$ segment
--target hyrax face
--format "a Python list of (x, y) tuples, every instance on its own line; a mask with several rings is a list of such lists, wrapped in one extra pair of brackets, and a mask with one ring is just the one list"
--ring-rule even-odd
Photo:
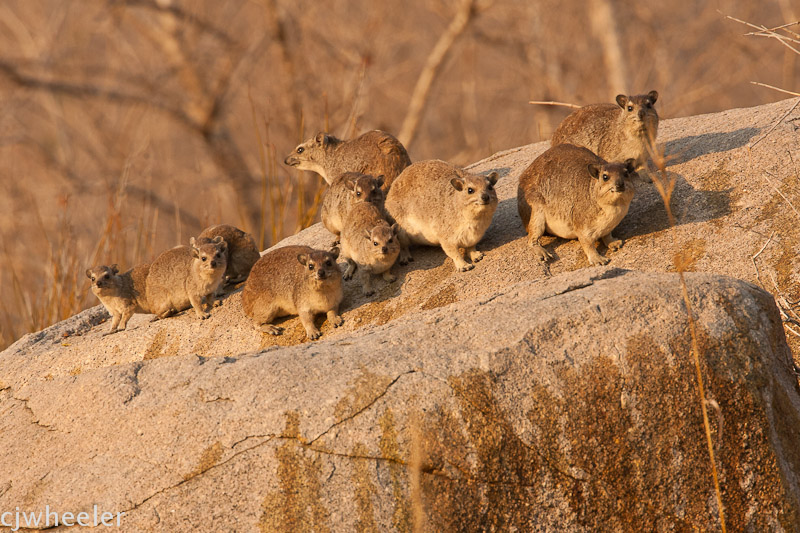
[(200, 245), (194, 238), (190, 239), (190, 243), (192, 247), (192, 254), (199, 266), (200, 271), (205, 274), (214, 274), (218, 272), (224, 272), (227, 266), (225, 253), (227, 249), (227, 245), (221, 236), (217, 236), (209, 242)]
[(320, 132), (314, 137), (297, 146), (294, 151), (286, 157), (284, 163), (297, 169), (317, 172), (324, 176), (323, 162), (326, 154), (326, 149), (331, 143), (331, 138), (327, 133)]
[(657, 129), (659, 118), (654, 106), (658, 98), (658, 91), (651, 91), (646, 95), (625, 96), (621, 94), (616, 97), (617, 104), (622, 108), (624, 120), (633, 131), (650, 134), (654, 135)]
[(397, 237), (397, 224), (390, 226), (382, 224), (372, 229), (371, 231), (365, 230), (364, 236), (368, 243), (368, 249), (376, 256), (380, 259), (388, 259), (399, 254), (400, 249)]
[(364, 175), (356, 179), (349, 179), (345, 182), (345, 186), (354, 194), (356, 201), (365, 201), (375, 204), (379, 204), (384, 200), (382, 187), (384, 182), (384, 176), (382, 175), (375, 177)]
[(497, 205), (498, 201), (496, 192), (493, 188), (497, 181), (498, 177), (496, 172), (492, 172), (489, 176), (483, 176), (467, 175), (463, 177), (453, 178), (450, 183), (456, 191), (456, 196), (463, 206), (472, 210), (480, 212), (489, 209), (494, 209)]
[(105, 289), (113, 288), (117, 286), (116, 276), (119, 271), (117, 265), (116, 264), (109, 266), (99, 266), (92, 268), (86, 270), (86, 276), (92, 281), (92, 290), (96, 293)]
[(606, 205), (612, 205), (621, 203), (630, 202), (634, 194), (633, 180), (636, 176), (634, 159), (628, 159), (625, 163), (589, 164), (588, 169), (590, 176), (595, 179), (594, 186), (598, 203)]
[(305, 267), (308, 278), (317, 283), (322, 283), (326, 281), (337, 277), (341, 277), (341, 272), (336, 262), (339, 252), (339, 248), (333, 248), (330, 252), (315, 250), (309, 254), (298, 254), (297, 259), (300, 264)]

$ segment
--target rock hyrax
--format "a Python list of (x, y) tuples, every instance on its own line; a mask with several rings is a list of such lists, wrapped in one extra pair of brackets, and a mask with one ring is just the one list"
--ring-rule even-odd
[(356, 203), (365, 202), (370, 202), (382, 208), (384, 197), (381, 187), (384, 181), (384, 176), (375, 177), (355, 172), (347, 172), (335, 178), (325, 193), (321, 208), (321, 219), (324, 227), (337, 236), (337, 242), (343, 228), (349, 212)]
[(611, 162), (623, 162), (632, 157), (635, 161), (635, 168), (638, 170), (644, 167), (654, 146), (657, 133), (659, 118), (654, 106), (659, 94), (654, 90), (645, 95), (626, 96), (621, 94), (616, 97), (616, 104), (596, 104), (583, 107), (573, 112), (563, 120), (553, 135), (552, 146), (567, 143), (587, 148), (605, 160)]
[[(398, 224), (401, 247), (400, 264), (412, 259), (408, 248), (408, 244), (440, 245), (444, 251), (454, 262), (457, 270), (466, 271), (475, 267), (473, 263), (482, 259), (483, 254), (475, 249), (490, 224), (498, 203), (494, 186), (499, 176), (494, 171), (487, 176), (473, 175), (462, 169), (440, 160), (417, 162), (404, 170), (389, 190), (384, 206), (390, 218)], [(471, 261), (465, 262), (465, 256)]]
[(381, 274), (384, 280), (390, 283), (397, 280), (390, 270), (397, 259), (400, 251), (400, 247), (397, 236), (397, 224), (391, 226), (383, 217), (378, 207), (370, 203), (362, 202), (353, 206), (346, 220), (341, 236), (342, 256), (348, 261), (348, 266), (343, 276), (345, 280), (350, 280), (357, 268), (361, 273), (363, 293), (368, 297), (374, 293), (372, 286), (372, 276)]
[(214, 242), (215, 237), (220, 236), (225, 242), (227, 247), (225, 253), (226, 258), (225, 283), (230, 284), (239, 283), (247, 278), (252, 267), (260, 257), (260, 253), (252, 236), (233, 226), (224, 224), (209, 227), (202, 231), (195, 242), (199, 245)]
[(321, 132), (314, 137), (297, 146), (293, 152), (286, 157), (285, 164), (304, 170), (318, 172), (329, 185), (338, 176), (346, 172), (359, 172), (376, 176), (381, 175), (385, 176), (383, 188), (387, 191), (392, 182), (411, 162), (406, 149), (394, 136), (379, 130), (374, 130), (348, 141), (344, 141), (326, 133)]
[(245, 314), (253, 320), (256, 330), (275, 335), (281, 335), (284, 329), (270, 323), (279, 316), (298, 315), (309, 339), (314, 340), (320, 337), (322, 332), (314, 324), (315, 314), (326, 313), (328, 321), (336, 328), (344, 322), (337, 312), (343, 297), (342, 276), (336, 261), (340, 251), (336, 248), (330, 251), (316, 250), (306, 246), (287, 246), (270, 251), (262, 256), (253, 268), (242, 293), (242, 304)]
[(120, 275), (116, 264), (109, 266), (98, 266), (86, 270), (86, 275), (92, 282), (91, 289), (112, 316), (111, 330), (103, 335), (108, 335), (125, 329), (128, 321), (134, 313), (140, 313), (147, 314), (151, 312), (146, 299), (146, 280), (150, 266), (149, 262), (138, 266)]
[(210, 307), (213, 296), (222, 282), (226, 267), (225, 253), (227, 246), (223, 238), (217, 235), (210, 243), (198, 244), (194, 238), (190, 238), (190, 246), (178, 246), (164, 252), (153, 261), (147, 278), (146, 295), (151, 311), (156, 314), (155, 320), (168, 317), (191, 306), (199, 319), (207, 319), (210, 315), (205, 309), (206, 304)]
[(623, 163), (608, 163), (587, 149), (568, 144), (562, 144), (549, 149), (537, 158), (520, 176), (517, 196), (519, 213), (528, 234), (528, 243), (542, 262), (553, 257), (539, 243), (540, 237), (546, 232), (565, 239), (578, 239), (591, 265), (607, 264), (609, 260), (598, 253), (595, 246), (596, 240), (601, 238), (610, 251), (617, 249), (622, 245), (622, 241), (613, 237), (612, 231), (626, 215), (634, 193), (633, 180), (636, 176), (633, 158)]

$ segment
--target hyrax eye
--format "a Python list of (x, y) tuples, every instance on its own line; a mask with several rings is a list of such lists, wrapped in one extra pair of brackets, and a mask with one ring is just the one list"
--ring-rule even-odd
[(604, 181), (608, 181), (609, 179), (609, 175), (607, 174), (603, 174), (603, 179)]
[(296, 153), (300, 154), (303, 153), (304, 149), (303, 147), (298, 147), (296, 151)]
[(394, 242), (393, 241), (393, 238), (389, 238), (387, 242), (390, 243)]
[(627, 110), (630, 111), (628, 112), (633, 111), (633, 107), (632, 105), (628, 105), (627, 108)]
[(472, 194), (474, 193), (474, 189), (470, 187), (470, 188), (467, 189), (468, 194)]
[(314, 265), (311, 263), (308, 264), (308, 269), (311, 271), (315, 270), (314, 269)]
[(361, 191), (357, 191), (356, 194), (357, 197), (360, 197), (362, 195)]
[(200, 259), (204, 262), (208, 261), (207, 260), (207, 257), (205, 256), (204, 256)]
[(378, 246), (378, 242), (376, 241), (373, 242), (374, 246)]
[(91, 279), (92, 282), (95, 282), (96, 280), (97, 279), (93, 276)]

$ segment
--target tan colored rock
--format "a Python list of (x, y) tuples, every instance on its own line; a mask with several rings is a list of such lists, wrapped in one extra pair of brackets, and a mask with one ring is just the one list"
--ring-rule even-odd
[[(760, 281), (774, 294), (797, 300), (800, 224), (788, 201), (800, 208), (800, 191), (792, 162), (800, 153), (796, 109), (750, 151), (745, 146), (767, 132), (793, 106), (793, 101), (661, 122), (659, 137), (675, 157), (668, 168), (678, 226), (669, 230), (659, 195), (649, 184), (639, 187), (628, 214), (614, 232), (627, 244), (610, 256), (616, 269), (590, 269), (577, 241), (544, 242), (559, 257), (547, 273), (528, 247), (516, 207), (517, 177), (549, 143), (507, 150), (468, 168), (472, 173), (498, 172), (499, 207), (479, 248), (488, 252), (479, 269), (456, 274), (440, 249), (416, 248), (414, 264), (396, 270), (401, 282), (380, 290), (375, 301), (366, 301), (355, 284), (346, 284), (342, 328), (322, 325), (323, 340), (304, 344), (305, 331), (296, 317), (283, 323), (287, 333), (278, 338), (254, 332), (241, 309), (241, 291), (228, 295), (206, 322), (187, 313), (151, 324), (148, 316), (134, 315), (126, 330), (104, 338), (106, 313), (100, 306), (19, 341), (0, 355), (0, 510), (51, 508), (77, 512), (98, 504), (101, 509), (126, 511), (122, 531), (288, 531), (304, 525), (317, 531), (408, 530), (420, 492), (428, 530), (498, 530), (631, 531), (717, 529), (714, 498), (682, 302), (671, 260), (680, 251), (689, 269)], [(800, 401), (780, 318), (769, 295), (745, 282), (704, 274), (688, 275), (696, 312), (708, 395), (720, 406), (722, 426), (712, 408), (711, 419), (729, 531), (799, 531)], [(279, 244), (328, 245), (331, 235), (319, 224)], [(410, 485), (412, 460), (421, 465), (421, 491)], [(302, 345), (271, 349), (277, 343)]]

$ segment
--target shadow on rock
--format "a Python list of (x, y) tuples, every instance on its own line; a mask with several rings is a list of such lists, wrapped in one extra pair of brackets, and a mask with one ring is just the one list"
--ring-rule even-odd
[(664, 149), (668, 159), (667, 167), (684, 163), (702, 155), (724, 152), (744, 146), (760, 131), (756, 128), (748, 127), (729, 132), (708, 133), (699, 135), (686, 137), (667, 142)]

